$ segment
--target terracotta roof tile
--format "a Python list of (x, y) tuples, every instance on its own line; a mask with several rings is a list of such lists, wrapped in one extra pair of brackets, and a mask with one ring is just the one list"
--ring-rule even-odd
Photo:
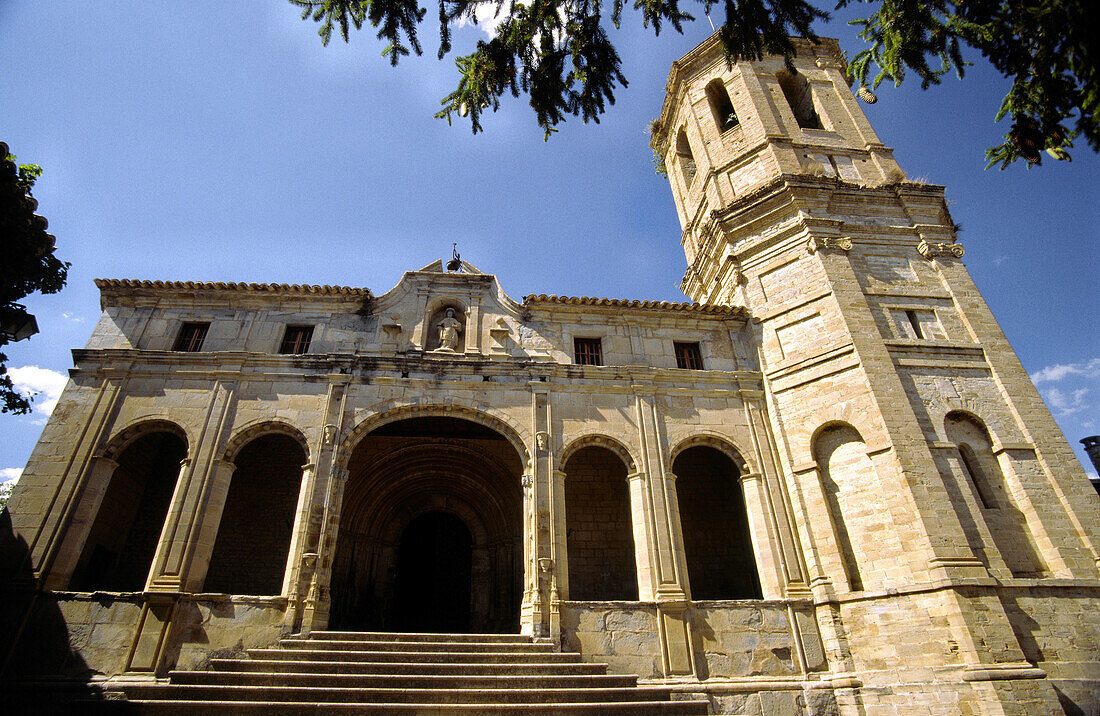
[(693, 303), (644, 300), (632, 300), (586, 297), (574, 297), (540, 294), (531, 294), (524, 297), (524, 305), (548, 304), (605, 307), (701, 313), (711, 315), (747, 315), (747, 311), (740, 307)]
[(283, 293), (314, 295), (335, 295), (358, 296), (372, 295), (369, 289), (365, 288), (339, 286), (286, 284), (206, 282), (182, 281), (159, 281), (120, 279), (95, 279), (95, 285), (102, 290), (112, 288), (223, 291)]

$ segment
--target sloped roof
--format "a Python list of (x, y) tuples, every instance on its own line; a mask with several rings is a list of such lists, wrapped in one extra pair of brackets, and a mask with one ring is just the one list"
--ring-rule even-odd
[(712, 315), (747, 316), (749, 312), (740, 307), (693, 303), (644, 300), (632, 300), (586, 297), (574, 297), (540, 294), (531, 294), (524, 297), (523, 303), (526, 307), (540, 304), (603, 307), (697, 313)]
[(95, 279), (94, 283), (100, 290), (113, 288), (128, 289), (150, 289), (228, 291), (309, 295), (328, 295), (361, 296), (373, 295), (369, 288), (322, 285), (316, 285), (216, 282), (168, 281), (159, 281), (120, 279)]

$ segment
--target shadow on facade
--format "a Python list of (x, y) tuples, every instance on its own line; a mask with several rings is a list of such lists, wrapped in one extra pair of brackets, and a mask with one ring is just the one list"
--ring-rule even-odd
[(35, 589), (29, 549), (23, 538), (14, 534), (11, 517), (7, 508), (0, 510), (0, 660), (0, 689), (4, 689), (4, 713), (82, 713), (107, 709), (112, 713), (124, 713), (127, 705), (103, 702), (101, 692), (92, 683), (93, 674), (84, 660), (73, 647), (72, 639), (79, 639), (78, 633), (72, 636), (56, 595)]

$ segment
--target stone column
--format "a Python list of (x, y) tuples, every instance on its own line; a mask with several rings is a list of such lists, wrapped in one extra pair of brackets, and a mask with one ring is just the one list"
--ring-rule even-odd
[(292, 615), (297, 597), (297, 585), (304, 548), (309, 536), (310, 511), (315, 480), (316, 470), (315, 464), (307, 464), (302, 466), (298, 498), (295, 510), (295, 517), (280, 594), (290, 600), (287, 613)]
[[(295, 520), (293, 540), (288, 555), (287, 579), (283, 591), (290, 599), (286, 615), (288, 627), (307, 634), (313, 626), (312, 619), (316, 612), (315, 605), (309, 607), (310, 620), (304, 620), (311, 593), (315, 598), (320, 592), (316, 584), (323, 564), (321, 554), (326, 528), (337, 529), (338, 522), (329, 521), (326, 508), (331, 502), (339, 438), (343, 433), (343, 419), (350, 377), (345, 374), (330, 374), (325, 414), (311, 453), (315, 464), (303, 467), (303, 478)], [(335, 548), (335, 534), (330, 545)]]
[(52, 575), (54, 561), (64, 554), (63, 545), (75, 549), (66, 537), (71, 520), (81, 501), (88, 481), (93, 477), (93, 457), (109, 436), (121, 397), (126, 374), (110, 372), (104, 376), (92, 404), (83, 417), (71, 416), (75, 431), (80, 437), (67, 457), (60, 483), (43, 511), (41, 522), (36, 525), (33, 532), (16, 525), (17, 531), (26, 537), (36, 581), (45, 588), (59, 588), (67, 584), (69, 574), (55, 579)]
[(48, 574), (44, 575), (43, 588), (50, 590), (60, 590), (66, 588), (76, 567), (106, 492), (118, 463), (110, 458), (101, 456), (93, 459), (89, 470), (90, 474), (83, 490), (84, 494), (77, 504), (56, 557)]
[(768, 423), (766, 408), (761, 400), (763, 396), (747, 395), (744, 403), (747, 422), (750, 428), (758, 461), (760, 465), (762, 509), (760, 513), (769, 523), (769, 531), (776, 537), (771, 549), (779, 559), (777, 563), (782, 567), (781, 584), (769, 584), (771, 591), (780, 586), (782, 591), (763, 594), (765, 598), (775, 598), (783, 596), (810, 596), (809, 586), (803, 563), (803, 559), (788, 495), (782, 480), (774, 442)]
[(322, 514), (313, 575), (307, 590), (307, 594), (303, 605), (300, 630), (304, 634), (327, 627), (330, 609), (330, 581), (337, 540), (343, 494), (348, 476), (347, 467), (333, 466), (325, 485), (325, 496), (321, 510)]
[(739, 477), (744, 497), (752, 545), (761, 583), (763, 599), (778, 599), (783, 597), (786, 577), (782, 569), (782, 560), (771, 522), (767, 517), (769, 509), (763, 475), (759, 473), (748, 473)]
[(531, 446), (530, 487), (525, 494), (525, 503), (531, 519), (527, 526), (530, 531), (530, 557), (525, 566), (526, 582), (531, 590), (529, 616), (531, 633), (537, 637), (552, 637), (552, 602), (558, 600), (554, 540), (553, 487), (552, 483), (553, 465), (550, 436), (551, 414), (549, 385), (541, 381), (531, 381), (532, 403), (532, 431), (535, 436), (535, 444)]
[(205, 574), (194, 575), (191, 570), (205, 519), (213, 521), (215, 533), (221, 510), (220, 502), (214, 515), (207, 509), (215, 486), (222, 483), (227, 491), (233, 465), (217, 459), (223, 449), (235, 403), (236, 382), (220, 379), (212, 392), (205, 420), (189, 464), (181, 471), (155, 555), (147, 590), (173, 592), (190, 591), (200, 587)]
[(568, 599), (568, 570), (567, 533), (564, 485), (566, 474), (561, 470), (553, 469), (551, 473), (551, 522), (552, 526), (551, 543), (551, 550), (554, 569), (553, 570), (551, 588), (551, 636), (560, 647), (561, 634), (560, 621), (560, 601)]
[(471, 298), (466, 314), (467, 318), (465, 329), (465, 354), (479, 355), (483, 352), (482, 343), (482, 335), (480, 323), (480, 294)]
[[(687, 614), (689, 602), (686, 587), (686, 567), (683, 556), (682, 539), (673, 477), (665, 469), (666, 455), (662, 425), (654, 395), (638, 391), (635, 403), (641, 453), (640, 473), (630, 476), (632, 511), (636, 502), (640, 502), (643, 524), (642, 530), (635, 524), (636, 549), (640, 532), (644, 532), (644, 540), (648, 553), (646, 559), (647, 585), (642, 584), (642, 565), (639, 564), (640, 598), (656, 600), (662, 668), (667, 677), (690, 677), (696, 675)], [(640, 499), (634, 498), (637, 491), (641, 492)]]

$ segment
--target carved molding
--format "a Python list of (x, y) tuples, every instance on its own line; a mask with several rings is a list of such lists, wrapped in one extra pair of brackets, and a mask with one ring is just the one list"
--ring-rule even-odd
[(809, 253), (813, 254), (820, 250), (837, 250), (847, 252), (851, 250), (854, 245), (850, 237), (827, 237), (813, 236), (807, 241), (806, 248)]
[(925, 258), (930, 260), (940, 256), (951, 256), (961, 259), (965, 253), (965, 249), (961, 244), (953, 242), (932, 242), (922, 239), (917, 246), (917, 251)]

